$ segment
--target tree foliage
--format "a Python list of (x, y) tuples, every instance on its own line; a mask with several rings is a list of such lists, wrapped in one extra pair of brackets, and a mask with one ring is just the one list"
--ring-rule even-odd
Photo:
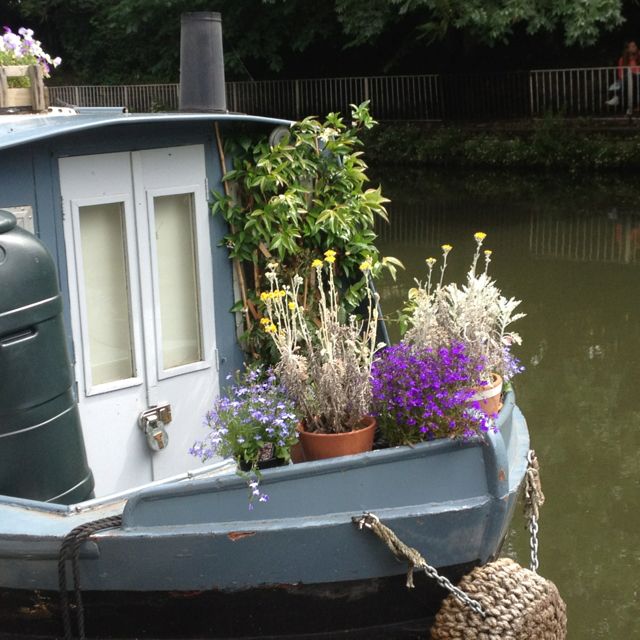
[(372, 0), (366, 3), (361, 0), (336, 0), (336, 9), (345, 32), (352, 36), (354, 43), (361, 43), (376, 37), (399, 17), (411, 15), (415, 20), (417, 34), (431, 38), (444, 37), (451, 28), (470, 32), (480, 40), (491, 43), (507, 39), (517, 26), (524, 25), (529, 34), (560, 29), (564, 32), (566, 44), (593, 44), (602, 30), (612, 29), (623, 22), (621, 0), (385, 0)]
[(361, 46), (379, 47), (391, 33), (395, 49), (417, 42), (426, 43), (455, 31), (466, 33), (483, 42), (491, 43), (502, 42), (524, 27), (529, 34), (562, 31), (567, 44), (591, 44), (602, 30), (612, 30), (623, 22), (621, 0), (338, 0), (323, 2), (312, 0), (110, 0), (8, 0), (7, 15), (35, 29), (45, 44), (61, 53), (67, 70), (78, 80), (104, 83), (157, 81), (168, 82), (178, 80), (180, 14), (189, 11), (220, 11), (223, 16), (227, 70), (243, 79), (278, 72), (285, 63), (305, 51), (321, 52), (326, 49), (346, 49)]

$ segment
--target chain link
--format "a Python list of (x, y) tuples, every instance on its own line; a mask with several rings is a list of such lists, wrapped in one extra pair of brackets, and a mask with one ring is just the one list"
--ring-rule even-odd
[(424, 565), (420, 566), (428, 576), (435, 580), (440, 586), (450, 592), (457, 599), (462, 603), (466, 605), (479, 615), (485, 618), (487, 613), (479, 602), (469, 596), (462, 590), (453, 584), (447, 577), (440, 574), (438, 572), (435, 568), (425, 562)]
[(528, 527), (530, 534), (530, 570), (536, 574), (539, 567), (538, 552), (538, 525), (536, 517), (531, 517)]
[(539, 567), (538, 548), (538, 523), (539, 509), (544, 503), (545, 498), (542, 492), (539, 471), (539, 466), (535, 452), (532, 448), (528, 453), (527, 457), (528, 465), (525, 477), (525, 505), (524, 503), (525, 516), (528, 521), (528, 528), (530, 535), (530, 570), (536, 574)]
[(461, 602), (469, 607), (475, 612), (484, 618), (488, 615), (480, 603), (455, 585), (446, 577), (440, 574), (435, 567), (431, 566), (417, 550), (404, 544), (393, 531), (384, 525), (375, 514), (365, 512), (362, 516), (351, 518), (361, 531), (364, 528), (370, 529), (387, 544), (396, 557), (402, 557), (408, 561), (410, 565), (407, 583), (408, 588), (413, 586), (412, 574), (414, 569), (422, 569), (443, 588), (448, 591)]
[[(407, 580), (407, 586), (413, 586), (412, 573), (414, 569), (421, 569), (430, 577), (462, 603), (484, 618), (488, 615), (480, 603), (451, 582), (448, 578), (438, 573), (437, 569), (427, 563), (417, 550), (402, 543), (393, 531), (380, 522), (379, 518), (375, 514), (365, 513), (359, 517), (353, 517), (352, 520), (360, 530), (364, 528), (370, 529), (387, 544), (396, 557), (401, 557), (407, 559), (410, 565)], [(531, 555), (530, 570), (536, 574), (539, 566), (538, 553), (538, 521), (539, 507), (545, 502), (540, 483), (538, 462), (534, 450), (529, 450), (527, 457), (528, 464), (525, 476), (525, 515), (528, 521), (528, 527), (530, 534), (530, 547)]]

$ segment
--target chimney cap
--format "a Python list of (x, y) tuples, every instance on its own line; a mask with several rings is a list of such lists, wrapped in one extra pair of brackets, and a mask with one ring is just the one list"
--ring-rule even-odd
[(221, 22), (221, 12), (199, 11), (201, 12), (187, 12), (181, 14), (181, 22), (192, 21), (200, 21), (207, 20)]

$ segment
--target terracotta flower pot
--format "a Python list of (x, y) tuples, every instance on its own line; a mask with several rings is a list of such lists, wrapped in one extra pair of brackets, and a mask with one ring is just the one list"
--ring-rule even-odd
[(492, 380), (489, 385), (474, 388), (475, 394), (469, 400), (469, 402), (478, 401), (481, 409), (486, 415), (494, 416), (499, 412), (502, 407), (501, 395), (503, 386), (503, 380), (501, 376), (495, 373), (491, 373)]
[[(305, 455), (300, 438), (297, 443), (291, 447), (290, 454), (292, 462), (295, 464), (303, 462), (306, 460)], [(298, 427), (298, 433), (300, 434), (303, 430), (301, 424)]]
[(375, 417), (367, 416), (360, 421), (361, 428), (348, 432), (332, 434), (314, 433), (305, 431), (303, 426), (299, 431), (300, 440), (306, 461), (325, 459), (370, 451), (373, 447), (373, 442), (377, 423)]

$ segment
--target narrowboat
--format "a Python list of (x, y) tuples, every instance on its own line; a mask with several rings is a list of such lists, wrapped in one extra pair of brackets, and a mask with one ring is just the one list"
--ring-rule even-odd
[[(512, 390), (506, 394), (495, 432), (466, 441), (442, 440), (265, 470), (263, 482), (271, 501), (248, 510), (245, 483), (228, 459), (199, 467), (187, 450), (203, 433), (202, 420), (226, 376), (243, 365), (234, 313), (234, 278), (223, 239), (226, 223), (209, 215), (209, 192), (222, 190), (223, 162), (219, 139), (239, 127), (259, 135), (289, 122), (226, 112), (219, 14), (189, 14), (183, 22), (182, 58), (189, 60), (189, 43), (205, 39), (212, 64), (185, 64), (181, 78), (181, 113), (132, 115), (121, 109), (51, 107), (45, 114), (7, 113), (0, 115), (0, 498), (0, 637), (129, 637), (144, 638), (356, 637), (420, 637), (445, 594), (425, 576), (417, 577), (414, 591), (404, 587), (406, 569), (377, 538), (355, 526), (352, 519), (371, 511), (452, 580), (498, 556), (526, 470), (530, 436)], [(64, 537), (85, 527), (88, 532), (62, 559)], [(191, 78), (200, 67), (214, 70), (214, 78)], [(90, 532), (96, 520), (106, 527)]]

